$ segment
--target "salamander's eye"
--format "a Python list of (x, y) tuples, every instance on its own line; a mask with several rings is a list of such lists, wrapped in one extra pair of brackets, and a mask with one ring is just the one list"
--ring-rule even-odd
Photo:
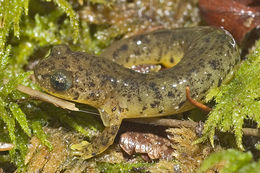
[(72, 86), (72, 74), (69, 72), (65, 70), (58, 70), (52, 74), (50, 78), (50, 82), (52, 87), (57, 91), (64, 91), (68, 89)]

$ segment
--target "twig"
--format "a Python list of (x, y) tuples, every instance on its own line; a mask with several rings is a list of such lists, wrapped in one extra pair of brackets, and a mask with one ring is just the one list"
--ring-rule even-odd
[[(159, 118), (153, 118), (145, 119), (139, 118), (141, 119), (129, 119), (129, 121), (137, 123), (148, 124), (152, 125), (156, 125), (170, 127), (177, 127), (179, 128), (184, 127), (194, 129), (199, 125), (199, 123), (189, 120), (177, 120), (173, 119)], [(242, 130), (245, 136), (251, 136), (260, 137), (260, 129), (248, 128), (243, 128)]]
[(53, 104), (58, 107), (60, 107), (64, 109), (67, 109), (73, 111), (79, 111), (79, 110), (75, 105), (74, 103), (57, 98), (52, 96), (30, 88), (22, 85), (18, 85), (17, 90), (18, 90), (22, 92), (31, 96), (32, 97), (45, 101)]
[(251, 136), (260, 137), (260, 129), (247, 128), (243, 128), (242, 130), (244, 134), (244, 135), (249, 136)]
[(194, 122), (190, 120), (177, 120), (173, 119), (159, 118), (142, 118), (138, 119), (129, 119), (129, 121), (137, 123), (140, 123), (154, 125), (170, 127), (183, 127), (195, 129), (198, 124), (199, 123)]
[(7, 151), (11, 150), (14, 146), (13, 144), (0, 142), (0, 151)]

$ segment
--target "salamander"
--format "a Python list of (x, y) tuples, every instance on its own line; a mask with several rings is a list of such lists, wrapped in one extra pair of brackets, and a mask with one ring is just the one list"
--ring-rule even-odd
[[(90, 105), (98, 109), (105, 128), (102, 133), (93, 140), (91, 144), (85, 147), (82, 157), (89, 158), (101, 153), (107, 149), (113, 142), (121, 123), (122, 119), (129, 118), (146, 118), (170, 115), (186, 111), (192, 109), (192, 105), (186, 100), (185, 93), (185, 87), (189, 85), (191, 92), (191, 97), (201, 102), (210, 89), (219, 86), (228, 74), (240, 60), (240, 53), (237, 45), (232, 36), (225, 30), (207, 26), (201, 27), (182, 28), (173, 30), (159, 30), (134, 36), (130, 38), (120, 40), (113, 43), (99, 56), (92, 55), (82, 52), (75, 52), (70, 50), (68, 46), (62, 45), (58, 45), (53, 47), (47, 59), (41, 60), (34, 70), (35, 76), (38, 83), (46, 92), (63, 99)], [(139, 64), (160, 64), (168, 68), (157, 72), (152, 72), (145, 74), (132, 71), (129, 67)]]

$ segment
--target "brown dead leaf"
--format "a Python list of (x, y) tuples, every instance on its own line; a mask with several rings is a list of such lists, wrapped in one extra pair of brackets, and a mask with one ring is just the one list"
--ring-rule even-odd
[(229, 31), (240, 44), (245, 37), (245, 35), (255, 28), (260, 27), (260, 1), (246, 0), (200, 0), (199, 3), (202, 15), (206, 22), (211, 25), (222, 27)]

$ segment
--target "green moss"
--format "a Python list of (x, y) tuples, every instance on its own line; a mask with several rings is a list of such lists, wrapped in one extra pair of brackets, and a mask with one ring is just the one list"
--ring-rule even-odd
[(41, 122), (42, 121), (37, 120), (36, 121), (32, 121), (31, 128), (32, 126), (33, 133), (38, 137), (36, 138), (40, 139), (41, 143), (48, 147), (51, 151), (52, 149), (53, 148), (51, 144), (47, 139), (47, 135), (44, 133), (43, 128)]
[(26, 117), (26, 116), (19, 107), (18, 104), (14, 103), (10, 103), (9, 108), (17, 122), (18, 122), (25, 133), (29, 136), (31, 136), (31, 130), (28, 125), (28, 123)]
[(5, 48), (6, 43), (6, 39), (8, 36), (11, 29), (13, 29), (14, 33), (15, 36), (19, 37), (20, 33), (20, 29), (19, 24), (21, 16), (23, 12), (28, 13), (28, 0), (23, 1), (15, 0), (2, 0), (4, 1), (0, 1), (0, 12), (1, 16), (0, 17), (0, 54), (2, 57), (4, 53), (3, 51)]
[(27, 153), (27, 145), (32, 134), (36, 135), (40, 139), (42, 143), (51, 148), (51, 146), (47, 139), (47, 138), (42, 129), (41, 121), (35, 117), (30, 120), (26, 117), (31, 110), (32, 107), (21, 107), (18, 100), (23, 100), (26, 96), (18, 92), (15, 88), (20, 84), (35, 87), (28, 78), (33, 73), (29, 72), (24, 72), (23, 68), (28, 62), (29, 57), (41, 46), (61, 43), (60, 34), (56, 34), (59, 26), (58, 21), (64, 13), (70, 18), (70, 26), (73, 30), (70, 35), (75, 42), (78, 39), (79, 27), (77, 16), (68, 2), (64, 0), (57, 0), (53, 1), (63, 10), (57, 10), (53, 13), (47, 14), (44, 18), (36, 14), (34, 18), (28, 14), (29, 0), (20, 1), (18, 0), (5, 0), (0, 2), (0, 113), (0, 129), (2, 137), (6, 137), (6, 132), (1, 129), (7, 128), (9, 138), (1, 138), (1, 142), (12, 142), (15, 146), (10, 152), (9, 158), (18, 168), (18, 172), (23, 170), (24, 166), (24, 160)]
[(259, 39), (255, 46), (255, 50), (248, 55), (247, 60), (243, 61), (235, 75), (234, 79), (228, 84), (220, 87), (220, 92), (217, 94), (215, 99), (217, 104), (214, 108), (210, 113), (208, 118), (205, 124), (203, 132), (203, 137), (198, 140), (197, 142), (203, 141), (209, 138), (213, 146), (214, 144), (213, 138), (215, 134), (215, 130), (217, 129), (223, 132), (232, 132), (235, 134), (237, 146), (243, 150), (242, 139), (243, 134), (242, 129), (245, 119), (256, 121), (258, 129), (260, 126), (260, 100), (259, 102), (260, 94), (260, 55), (260, 41)]
[(207, 170), (220, 163), (222, 163), (223, 167), (222, 169), (221, 167), (220, 173), (224, 173), (237, 172), (242, 173), (246, 172), (255, 173), (259, 172), (260, 164), (260, 160), (257, 162), (253, 162), (252, 159), (253, 158), (251, 153), (249, 152), (244, 153), (244, 152), (239, 151), (231, 149), (230, 149), (228, 150), (227, 150), (211, 154), (208, 158), (204, 160), (201, 166), (197, 172), (198, 173), (202, 173), (207, 171)]
[[(85, 116), (84, 119), (79, 119), (79, 117), (77, 117), (73, 118), (65, 114), (58, 114), (60, 121), (68, 125), (75, 130), (89, 138), (92, 138), (94, 134), (92, 131), (92, 130), (97, 131), (97, 128), (92, 125), (96, 125), (100, 124), (99, 125), (101, 124), (93, 119), (93, 115), (83, 115)], [(85, 121), (86, 119), (88, 120), (87, 122)], [(100, 127), (99, 129), (101, 129)]]
[(75, 44), (78, 39), (79, 35), (79, 23), (77, 15), (74, 11), (69, 3), (65, 0), (53, 0), (65, 13), (69, 16), (71, 24), (73, 28), (73, 34), (74, 42)]

